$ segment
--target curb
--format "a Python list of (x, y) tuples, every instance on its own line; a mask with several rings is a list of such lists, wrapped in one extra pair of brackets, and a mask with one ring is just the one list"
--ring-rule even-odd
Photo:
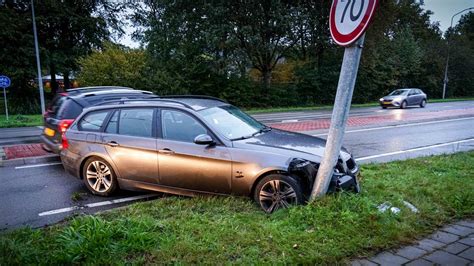
[(60, 158), (59, 155), (54, 154), (52, 155), (43, 156), (31, 157), (22, 158), (7, 160), (2, 160), (0, 156), (0, 167), (18, 166), (22, 165), (33, 164), (45, 163), (52, 162), (60, 162)]

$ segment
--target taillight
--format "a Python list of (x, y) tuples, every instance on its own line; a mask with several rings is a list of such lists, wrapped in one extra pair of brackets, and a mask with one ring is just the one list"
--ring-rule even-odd
[(68, 149), (69, 144), (67, 139), (65, 133), (62, 133), (62, 142), (61, 149)]
[(66, 120), (61, 120), (58, 125), (58, 130), (59, 128), (60, 133), (64, 134), (66, 131), (74, 121), (73, 119), (64, 119)]
[(58, 125), (59, 131), (61, 134), (62, 144), (61, 148), (64, 149), (68, 149), (69, 144), (65, 134), (67, 130), (74, 121), (73, 119), (64, 119), (66, 120), (61, 120)]

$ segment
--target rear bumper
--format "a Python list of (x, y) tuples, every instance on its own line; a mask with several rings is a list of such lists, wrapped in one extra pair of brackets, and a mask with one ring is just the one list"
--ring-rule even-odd
[(60, 154), (61, 161), (65, 170), (70, 174), (79, 179), (81, 179), (80, 167), (81, 159), (80, 161), (80, 156), (74, 153), (73, 153), (66, 149), (61, 151)]
[(61, 150), (61, 144), (55, 142), (43, 134), (40, 137), (40, 138), (42, 142), (46, 147), (48, 150), (54, 153), (59, 154)]

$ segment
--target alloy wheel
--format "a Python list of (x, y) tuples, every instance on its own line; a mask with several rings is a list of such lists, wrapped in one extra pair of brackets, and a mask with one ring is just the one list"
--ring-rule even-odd
[(94, 191), (99, 192), (105, 192), (109, 190), (112, 184), (112, 173), (109, 167), (104, 163), (100, 161), (93, 161), (88, 165), (86, 175), (87, 181), (89, 185)]
[(259, 193), (259, 201), (261, 206), (266, 213), (271, 213), (281, 208), (287, 208), (291, 205), (297, 204), (298, 202), (297, 196), (295, 190), (287, 182), (280, 180), (271, 180), (263, 185)]

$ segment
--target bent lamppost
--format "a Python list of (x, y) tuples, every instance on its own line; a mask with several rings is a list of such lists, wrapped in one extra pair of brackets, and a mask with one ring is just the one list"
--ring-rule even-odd
[(45, 104), (43, 87), (43, 83), (41, 73), (41, 66), (39, 53), (39, 49), (37, 33), (35, 18), (34, 6), (34, 2), (35, 1), (31, 0), (32, 16), (33, 29), (35, 48), (37, 65), (37, 69), (38, 81), (40, 97), (41, 109), (41, 111), (42, 115), (45, 111)]
[[(446, 90), (448, 81), (448, 69), (450, 53), (449, 36), (447, 38), (447, 56), (445, 69), (444, 80), (443, 86), (442, 99), (445, 99)], [(470, 7), (456, 13), (451, 17), (451, 23), (449, 29), (452, 29), (454, 17), (466, 11), (474, 9), (474, 7)]]

